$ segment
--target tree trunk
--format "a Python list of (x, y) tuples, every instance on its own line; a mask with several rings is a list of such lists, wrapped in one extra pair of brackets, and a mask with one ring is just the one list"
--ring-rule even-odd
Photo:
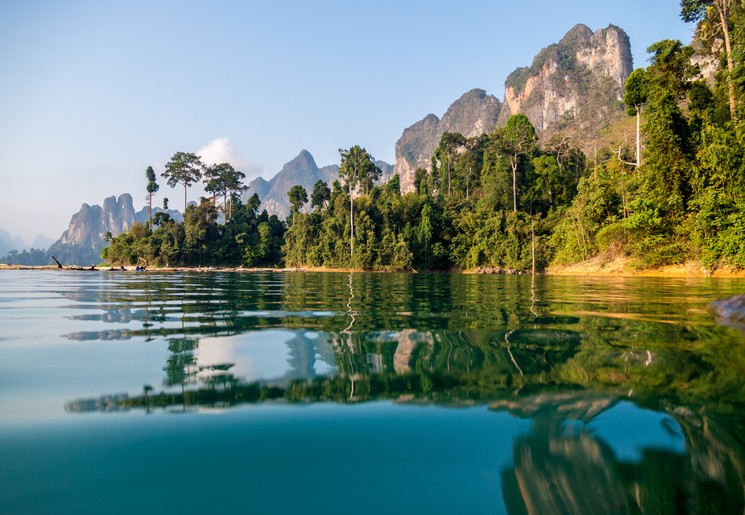
[(515, 161), (511, 160), (511, 164), (513, 175), (513, 208), (514, 212), (517, 212), (517, 205), (516, 182), (516, 178), (517, 160), (517, 156), (515, 156), (514, 160)]
[(184, 182), (184, 221), (185, 219), (187, 203), (187, 184), (188, 183)]
[(532, 268), (532, 276), (535, 276), (535, 239), (534, 222), (535, 221), (531, 220), (531, 246)]
[(448, 177), (448, 197), (452, 196), (451, 195), (451, 172), (450, 168), (449, 159), (446, 160), (447, 165)]
[(733, 121), (736, 120), (737, 113), (736, 110), (736, 97), (735, 86), (733, 80), (734, 65), (733, 61), (728, 23), (728, 10), (729, 0), (722, 0), (715, 3), (721, 22), (727, 60), (728, 74), (727, 78), (728, 86), (730, 114)]
[(354, 243), (354, 232), (353, 211), (353, 200), (351, 184), (350, 185), (350, 255), (353, 259)]
[(640, 121), (641, 105), (637, 105), (636, 108), (636, 166), (639, 167), (640, 165), (640, 157), (641, 149), (640, 151), (641, 146), (640, 141)]

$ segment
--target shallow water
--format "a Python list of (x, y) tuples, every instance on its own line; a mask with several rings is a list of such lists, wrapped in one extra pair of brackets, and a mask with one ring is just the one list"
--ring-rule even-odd
[(473, 276), (434, 274), (290, 273), (157, 273), (41, 271), (1, 271), (0, 282), (0, 513), (95, 513), (245, 511), (257, 513), (419, 512), (452, 513), (742, 513), (745, 509), (745, 414), (745, 336), (737, 329), (720, 324), (706, 308), (708, 301), (745, 291), (743, 280)]

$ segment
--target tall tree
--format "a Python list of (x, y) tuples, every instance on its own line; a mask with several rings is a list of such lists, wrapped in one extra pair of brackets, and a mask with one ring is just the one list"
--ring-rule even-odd
[(452, 173), (453, 163), (457, 155), (458, 150), (465, 145), (466, 139), (464, 136), (458, 133), (450, 132), (446, 132), (442, 135), (437, 152), (440, 161), (444, 167), (447, 175), (448, 193), (448, 198), (452, 193)]
[(205, 168), (200, 157), (192, 153), (176, 152), (171, 159), (166, 165), (165, 171), (161, 174), (167, 180), (167, 184), (172, 188), (182, 182), (184, 186), (184, 213), (186, 212), (187, 200), (187, 189), (192, 184), (200, 181)]
[(641, 162), (641, 124), (640, 124), (642, 105), (647, 101), (647, 81), (646, 70), (639, 68), (633, 71), (626, 80), (624, 101), (627, 106), (627, 112), (631, 115), (636, 115), (636, 166), (638, 167)]
[(148, 194), (148, 216), (149, 226), (153, 225), (152, 224), (152, 200), (153, 194), (159, 190), (159, 186), (156, 181), (156, 175), (151, 165), (146, 170), (146, 176), (148, 181), (146, 190)]
[(293, 185), (288, 192), (288, 199), (290, 203), (291, 207), (291, 212), (293, 215), (298, 213), (300, 209), (304, 204), (308, 202), (307, 192), (303, 186), (299, 185)]
[(325, 182), (319, 179), (314, 185), (311, 195), (311, 207), (313, 208), (322, 209), (331, 198), (331, 191), (328, 186)]
[[(681, 18), (687, 22), (698, 22), (708, 17), (716, 31), (720, 31), (724, 41), (727, 65), (727, 79), (730, 114), (732, 120), (736, 120), (737, 110), (735, 84), (733, 75), (734, 71), (734, 61), (732, 53), (732, 49), (730, 29), (730, 16), (732, 8), (735, 3), (733, 0), (681, 0)], [(711, 12), (716, 13), (716, 18), (710, 15)]]
[(380, 169), (376, 166), (373, 158), (366, 150), (358, 145), (347, 149), (339, 149), (341, 159), (341, 163), (339, 167), (339, 176), (344, 180), (347, 187), (350, 201), (350, 255), (354, 257), (354, 209), (353, 194), (358, 185), (362, 182), (365, 187), (372, 176), (379, 177), (380, 173)]
[(651, 45), (648, 49), (651, 64), (647, 69), (647, 98), (644, 131), (647, 144), (644, 163), (646, 179), (653, 188), (656, 200), (671, 210), (675, 204), (675, 211), (681, 215), (689, 192), (688, 175), (693, 159), (688, 122), (681, 108), (681, 101), (686, 98), (697, 69), (690, 61), (693, 52), (692, 48), (674, 40), (664, 40)]
[(244, 173), (236, 170), (228, 163), (221, 163), (206, 168), (204, 175), (206, 180), (205, 191), (213, 193), (213, 195), (220, 194), (223, 196), (223, 210), (226, 220), (232, 218), (232, 201), (228, 202), (235, 196), (240, 194), (249, 188), (241, 182), (246, 178)]
[(522, 156), (530, 154), (535, 149), (537, 142), (536, 130), (526, 115), (521, 113), (511, 116), (508, 120), (503, 133), (503, 140), (504, 148), (508, 156), (512, 171), (513, 195), (513, 211), (517, 213), (517, 173)]

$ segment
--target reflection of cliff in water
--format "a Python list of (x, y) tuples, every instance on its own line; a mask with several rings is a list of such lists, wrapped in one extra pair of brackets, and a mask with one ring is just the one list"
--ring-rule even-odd
[(742, 513), (745, 508), (743, 446), (715, 421), (704, 414), (694, 414), (690, 410), (672, 409), (672, 413), (645, 410), (631, 403), (600, 394), (596, 395), (578, 392), (569, 394), (541, 394), (525, 398), (495, 403), (492, 409), (505, 410), (518, 417), (535, 421), (531, 434), (517, 438), (513, 448), (513, 467), (502, 472), (503, 497), (509, 514), (607, 513)]

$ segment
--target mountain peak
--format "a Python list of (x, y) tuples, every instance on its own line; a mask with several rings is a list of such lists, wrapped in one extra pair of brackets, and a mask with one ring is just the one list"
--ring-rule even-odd
[(623, 99), (625, 80), (633, 69), (629, 38), (623, 30), (613, 25), (593, 32), (588, 26), (580, 24), (571, 28), (560, 41), (541, 50), (533, 60), (531, 66), (518, 68), (510, 74), (505, 82), (505, 106), (500, 117), (500, 124), (504, 124), (511, 115), (521, 113), (527, 116), (539, 132), (568, 128), (586, 133), (594, 133), (618, 112), (622, 114), (618, 101)]
[(316, 173), (318, 169), (317, 165), (313, 157), (309, 151), (303, 149), (295, 158), (284, 165), (278, 175), (282, 175), (284, 173), (296, 173), (296, 171), (300, 170), (304, 173)]
[(431, 114), (404, 130), (402, 135), (396, 144), (396, 158), (395, 169), (401, 179), (401, 192), (413, 191), (415, 169), (429, 167), (431, 158), (444, 132), (458, 132), (468, 137), (475, 136), (492, 130), (496, 125), (501, 108), (501, 102), (483, 89), (475, 88), (465, 93), (451, 105), (441, 119)]
[(559, 46), (569, 47), (574, 46), (578, 43), (584, 42), (590, 39), (593, 35), (593, 30), (586, 25), (580, 23), (571, 28), (559, 42)]

